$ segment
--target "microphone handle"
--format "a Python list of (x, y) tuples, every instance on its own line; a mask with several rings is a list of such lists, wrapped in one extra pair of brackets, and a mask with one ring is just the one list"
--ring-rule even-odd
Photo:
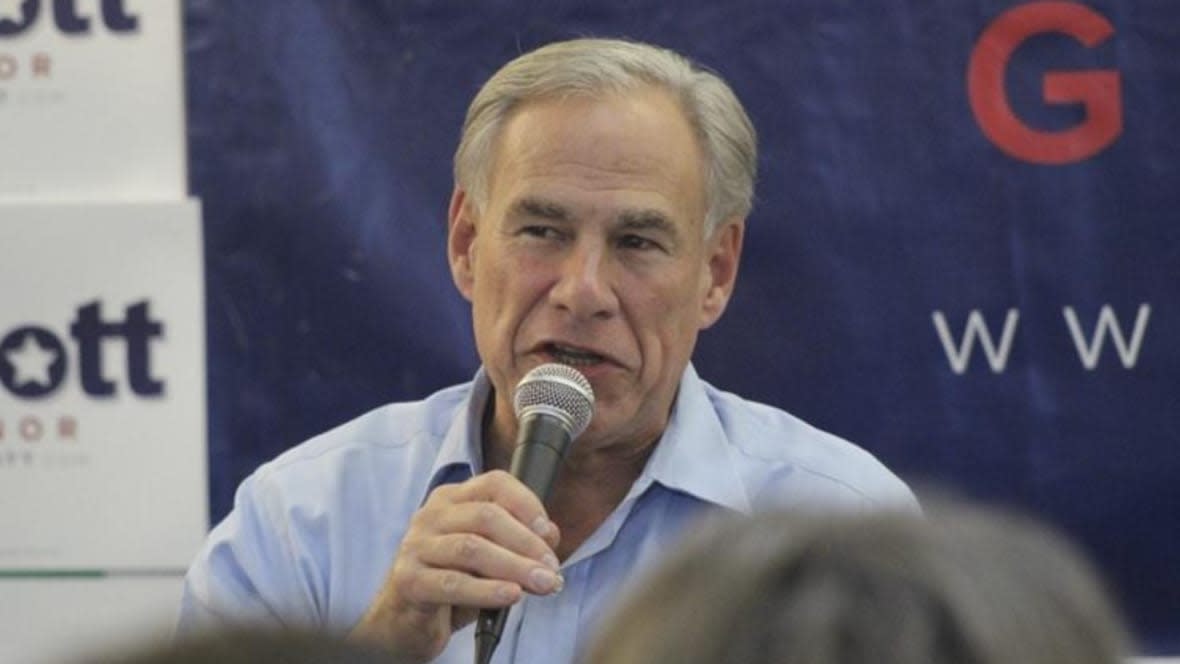
[(560, 466), (571, 440), (570, 433), (562, 422), (557, 418), (543, 413), (528, 416), (522, 421), (517, 445), (513, 454), (510, 472), (526, 486), (543, 502), (547, 500), (555, 480), (560, 470)]
[[(521, 423), (517, 444), (511, 463), (511, 474), (522, 482), (543, 502), (547, 500), (571, 440), (570, 433), (558, 418), (540, 413), (525, 418)], [(475, 664), (490, 664), (492, 655), (499, 642), (507, 619), (508, 611), (507, 607), (499, 609), (481, 609), (477, 619)]]

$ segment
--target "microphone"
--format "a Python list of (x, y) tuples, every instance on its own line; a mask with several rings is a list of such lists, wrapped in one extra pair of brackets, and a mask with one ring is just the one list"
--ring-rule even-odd
[[(536, 367), (524, 376), (514, 390), (513, 406), (519, 425), (516, 444), (511, 463), (511, 473), (544, 502), (548, 497), (569, 444), (586, 429), (594, 413), (594, 394), (589, 382), (578, 370), (566, 365), (550, 363)], [(476, 664), (489, 664), (504, 628), (508, 612), (508, 607), (498, 609), (484, 609), (479, 612), (476, 629)]]

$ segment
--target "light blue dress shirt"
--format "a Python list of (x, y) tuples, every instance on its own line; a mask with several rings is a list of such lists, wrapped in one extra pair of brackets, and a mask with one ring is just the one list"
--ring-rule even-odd
[[(186, 576), (178, 625), (180, 634), (241, 622), (347, 631), (359, 621), (384, 580), (412, 516), (435, 486), (463, 481), (482, 469), (480, 422), (492, 388), (481, 370), (472, 382), (443, 390), (419, 402), (386, 405), (302, 444), (260, 467), (239, 487), (232, 512), (213, 530)], [(635, 577), (672, 548), (693, 520), (718, 508), (744, 513), (774, 505), (813, 509), (917, 509), (910, 489), (867, 452), (773, 407), (751, 402), (707, 385), (690, 365), (684, 373), (669, 425), (638, 480), (607, 520), (562, 565), (565, 587), (558, 595), (526, 598), (512, 608), (493, 663), (571, 663), (590, 642), (596, 626)], [(473, 660), (473, 626), (457, 631), (437, 663), (470, 664)]]

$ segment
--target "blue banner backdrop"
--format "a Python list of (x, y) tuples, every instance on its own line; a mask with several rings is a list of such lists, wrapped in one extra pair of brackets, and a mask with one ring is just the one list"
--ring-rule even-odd
[(1173, 0), (1078, 2), (955, 0), (726, 2), (653, 0), (530, 2), (187, 0), (185, 22), (192, 191), (204, 200), (206, 218), (212, 513), (217, 520), (229, 510), (235, 485), (260, 463), (305, 438), (385, 401), (411, 399), (469, 377), (476, 367), (467, 306), (451, 286), (443, 252), (451, 159), (466, 103), (483, 80), (508, 58), (551, 40), (583, 35), (632, 37), (679, 49), (722, 73), (746, 102), (762, 138), (760, 183), (735, 300), (723, 322), (703, 336), (695, 361), (702, 374), (717, 385), (785, 408), (863, 445), (918, 485), (939, 485), (973, 498), (1026, 509), (1066, 529), (1099, 562), (1132, 620), (1146, 652), (1180, 652), (1180, 354), (1177, 345), (1180, 262), (1180, 5)]

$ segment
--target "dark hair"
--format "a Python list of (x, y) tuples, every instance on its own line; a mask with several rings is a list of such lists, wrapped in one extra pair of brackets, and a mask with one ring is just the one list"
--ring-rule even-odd
[(236, 629), (224, 632), (209, 632), (170, 643), (144, 647), (135, 651), (104, 655), (93, 659), (85, 660), (86, 664), (364, 664), (389, 664), (394, 661), (390, 653), (372, 646), (346, 640), (342, 637), (309, 631)]
[(890, 513), (855, 516), (828, 516), (774, 513), (718, 522), (655, 573), (607, 624), (588, 657), (593, 664), (712, 664), (723, 662), (782, 664), (1118, 664), (1127, 653), (1124, 629), (1094, 571), (1072, 545), (1040, 523), (1013, 515), (945, 505), (929, 510), (927, 516)]

